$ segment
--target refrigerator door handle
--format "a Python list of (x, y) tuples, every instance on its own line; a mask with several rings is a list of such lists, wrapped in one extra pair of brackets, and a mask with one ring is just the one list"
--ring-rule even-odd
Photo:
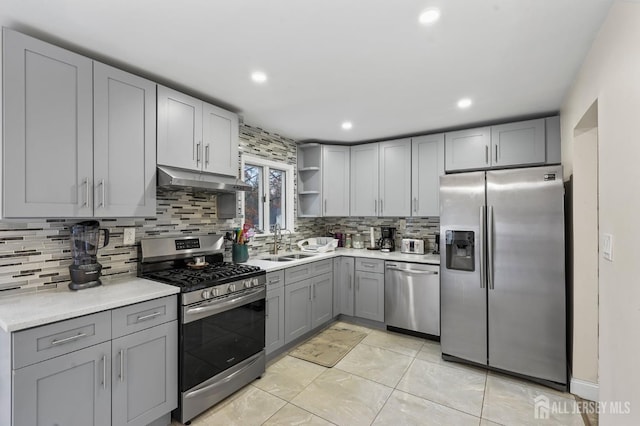
[(493, 245), (494, 229), (493, 206), (489, 206), (489, 210), (487, 224), (487, 259), (488, 257), (487, 267), (488, 287), (490, 290), (494, 289), (494, 269), (493, 260), (494, 250)]
[(481, 205), (479, 210), (480, 210), (480, 245), (479, 249), (480, 281), (480, 288), (486, 288), (485, 258), (484, 254), (485, 252), (484, 242), (486, 237), (485, 232), (485, 205)]

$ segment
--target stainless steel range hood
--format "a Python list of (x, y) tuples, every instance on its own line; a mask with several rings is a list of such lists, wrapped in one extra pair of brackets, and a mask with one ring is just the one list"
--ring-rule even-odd
[(234, 193), (238, 191), (250, 191), (251, 187), (240, 180), (230, 176), (221, 175), (205, 172), (197, 172), (158, 164), (157, 169), (158, 174), (157, 178), (158, 188), (178, 190), (182, 189), (187, 190), (192, 190), (196, 192), (227, 193)]

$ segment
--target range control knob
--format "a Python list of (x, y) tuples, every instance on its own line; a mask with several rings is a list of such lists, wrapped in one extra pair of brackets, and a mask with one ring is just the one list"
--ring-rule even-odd
[(204, 290), (201, 295), (201, 296), (203, 299), (207, 299), (212, 297), (211, 293), (212, 292), (208, 290)]
[(230, 284), (228, 287), (228, 292), (232, 292), (236, 290), (236, 285), (234, 284)]
[(213, 289), (213, 296), (217, 297), (218, 295), (219, 297), (220, 289), (216, 287), (216, 288)]
[(259, 281), (258, 278), (255, 277), (251, 279), (251, 285), (253, 286), (257, 286), (259, 285)]
[(244, 288), (250, 288), (252, 285), (252, 281), (249, 279), (245, 280), (244, 279), (243, 284)]

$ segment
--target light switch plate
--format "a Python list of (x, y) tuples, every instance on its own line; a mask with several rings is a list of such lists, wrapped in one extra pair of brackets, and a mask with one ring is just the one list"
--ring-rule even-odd
[(602, 254), (604, 259), (607, 260), (612, 261), (613, 245), (613, 238), (611, 234), (603, 234), (602, 237)]
[(124, 228), (124, 245), (131, 245), (135, 244), (135, 228)]

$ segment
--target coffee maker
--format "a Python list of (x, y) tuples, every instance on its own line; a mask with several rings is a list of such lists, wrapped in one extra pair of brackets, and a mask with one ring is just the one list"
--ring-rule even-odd
[(381, 227), (381, 234), (382, 238), (379, 241), (379, 247), (382, 252), (391, 252), (395, 250), (395, 238), (396, 228), (392, 227)]
[[(69, 266), (71, 282), (68, 287), (72, 290), (78, 290), (98, 286), (102, 284), (99, 278), (101, 273), (102, 266), (97, 260), (97, 250), (108, 245), (109, 239), (109, 231), (106, 229), (100, 229), (100, 225), (98, 221), (83, 221), (72, 226), (70, 230), (70, 240), (73, 263)], [(98, 247), (101, 230), (103, 233), (103, 245)]]

